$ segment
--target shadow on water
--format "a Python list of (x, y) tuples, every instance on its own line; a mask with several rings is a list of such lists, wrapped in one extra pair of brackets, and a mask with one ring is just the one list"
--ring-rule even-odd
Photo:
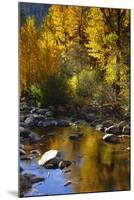
[[(50, 130), (42, 129), (35, 130), (37, 133), (42, 135), (52, 132), (51, 136), (43, 140), (39, 145), (35, 146), (43, 153), (51, 149), (56, 149), (62, 152), (64, 159), (72, 161), (72, 165), (68, 168), (71, 170), (67, 173), (63, 173), (63, 171), (59, 169), (54, 170), (50, 169), (46, 169), (38, 166), (37, 161), (39, 157), (30, 161), (21, 161), (20, 163), (25, 172), (22, 173), (33, 173), (37, 175), (45, 178), (45, 181), (40, 183), (34, 184), (31, 190), (26, 193), (25, 196), (51, 195), (56, 194), (68, 194), (75, 193), (92, 192), (129, 190), (130, 184), (129, 175), (130, 177), (129, 152), (125, 150), (129, 145), (129, 141), (125, 141), (124, 143), (116, 144), (107, 144), (102, 141), (103, 132), (98, 132), (86, 125), (81, 127), (81, 131), (85, 134), (82, 138), (76, 141), (72, 141), (67, 137), (75, 131), (72, 127), (49, 129)], [(72, 183), (66, 187), (64, 185), (68, 180)], [(49, 177), (47, 176), (49, 172)]]

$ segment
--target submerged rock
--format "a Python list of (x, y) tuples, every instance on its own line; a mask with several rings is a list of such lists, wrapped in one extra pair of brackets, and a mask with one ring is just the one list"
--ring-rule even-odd
[(33, 174), (29, 174), (27, 173), (23, 175), (25, 176), (23, 177), (25, 177), (33, 184), (37, 183), (38, 182), (44, 181), (46, 179), (43, 177), (39, 177)]
[(71, 161), (65, 160), (63, 160), (59, 162), (58, 166), (60, 169), (64, 169), (65, 167), (69, 167), (71, 165)]
[(119, 142), (119, 140), (118, 136), (117, 136), (113, 134), (107, 134), (103, 136), (103, 140), (106, 142), (115, 143)]
[(83, 133), (75, 133), (77, 134), (73, 134), (69, 136), (69, 139), (74, 140), (76, 140), (82, 137), (83, 135)]
[(24, 175), (20, 175), (19, 189), (20, 195), (21, 196), (23, 196), (25, 192), (32, 188), (32, 184), (30, 180), (26, 177)]
[(72, 183), (69, 179), (64, 185), (65, 186), (67, 186), (71, 184)]

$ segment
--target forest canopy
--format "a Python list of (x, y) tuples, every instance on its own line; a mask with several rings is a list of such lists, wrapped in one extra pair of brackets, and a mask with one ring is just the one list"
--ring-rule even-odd
[(53, 5), (49, 7), (48, 13), (44, 17), (39, 26), (36, 25), (36, 20), (35, 16), (31, 16), (25, 17), (24, 13), (20, 13), (20, 97), (26, 96), (27, 93), (33, 96), (38, 106), (51, 105), (61, 105), (70, 104), (78, 107), (91, 105), (94, 102), (100, 105), (107, 104), (113, 104), (117, 103), (125, 110), (129, 110), (130, 65), (130, 10), (126, 9), (97, 8), (74, 6), (67, 6)]

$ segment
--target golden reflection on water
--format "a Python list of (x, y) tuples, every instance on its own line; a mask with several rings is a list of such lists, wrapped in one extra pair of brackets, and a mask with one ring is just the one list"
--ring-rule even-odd
[[(64, 175), (67, 180), (71, 180), (74, 193), (87, 192), (111, 191), (118, 190), (129, 190), (130, 186), (130, 182), (129, 178), (130, 174), (129, 151), (126, 151), (126, 148), (130, 145), (128, 140), (122, 143), (118, 144), (107, 144), (101, 140), (103, 133), (100, 133), (89, 127), (84, 126), (82, 129), (84, 136), (80, 139), (76, 141), (72, 141), (68, 138), (69, 134), (74, 133), (74, 128), (59, 128), (51, 131), (56, 131), (56, 133), (43, 141), (40, 149), (43, 153), (51, 149), (56, 149), (61, 151), (64, 155), (64, 159), (72, 161), (72, 165), (70, 166), (71, 172)], [(39, 134), (44, 134), (44, 130), (42, 131), (37, 131), (41, 133)]]

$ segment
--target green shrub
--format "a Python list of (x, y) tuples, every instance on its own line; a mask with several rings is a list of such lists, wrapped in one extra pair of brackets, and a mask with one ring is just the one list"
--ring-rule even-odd
[(42, 95), (40, 87), (36, 85), (32, 85), (30, 88), (30, 94), (33, 98), (35, 101), (38, 107), (39, 105), (40, 107), (42, 100)]
[(42, 104), (45, 105), (63, 105), (67, 103), (68, 103), (69, 99), (69, 89), (66, 78), (63, 75), (59, 74), (60, 75), (56, 75), (50, 76), (46, 79), (44, 83), (41, 87), (41, 91), (44, 103), (43, 101)]

